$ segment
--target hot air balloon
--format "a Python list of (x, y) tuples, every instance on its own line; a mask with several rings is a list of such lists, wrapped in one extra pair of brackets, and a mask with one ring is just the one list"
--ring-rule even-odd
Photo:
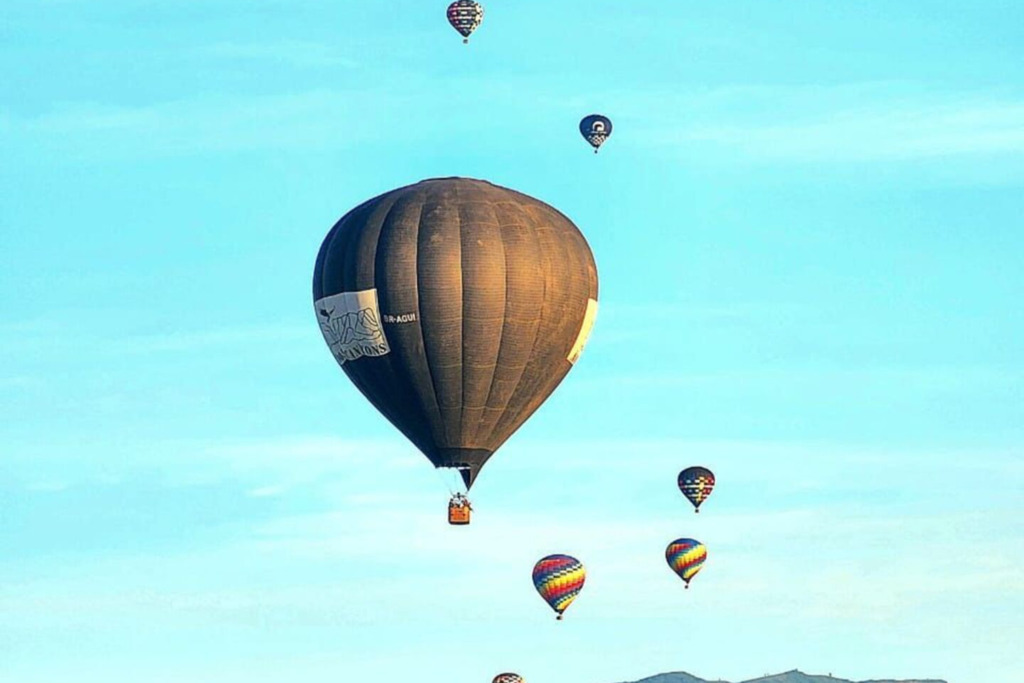
[(593, 114), (583, 118), (579, 124), (579, 128), (582, 135), (590, 145), (594, 147), (595, 155), (600, 147), (610, 136), (612, 132), (612, 121), (603, 115)]
[(583, 566), (577, 559), (567, 555), (556, 554), (547, 556), (538, 561), (533, 570), (533, 581), (536, 589), (541, 596), (557, 614), (557, 619), (561, 621), (564, 612), (577, 596), (584, 585), (585, 579), (585, 570)]
[(699, 506), (710, 496), (715, 484), (715, 476), (709, 469), (699, 466), (693, 466), (685, 469), (679, 473), (677, 481), (679, 488), (685, 497), (691, 502), (695, 509), (695, 513), (699, 513)]
[(525, 683), (525, 680), (519, 675), (515, 673), (503, 673), (496, 676), (492, 681), (492, 683)]
[(396, 189), (361, 204), (341, 218), (324, 239), (316, 262), (313, 280), (314, 306), (322, 334), (339, 365), (364, 396), (437, 467), (457, 470), (467, 492), (487, 460), (546, 400), (578, 360), (597, 314), (597, 269), (587, 242), (574, 224), (557, 210), (527, 195), (480, 180), (443, 177)]
[(697, 540), (686, 538), (680, 538), (673, 541), (667, 546), (665, 556), (670, 567), (685, 583), (688, 589), (689, 583), (701, 569), (707, 555), (706, 547)]
[(478, 27), (482, 22), (484, 14), (484, 7), (473, 0), (457, 0), (449, 5), (447, 9), (447, 18), (452, 27), (462, 35), (464, 44), (469, 42), (469, 37)]

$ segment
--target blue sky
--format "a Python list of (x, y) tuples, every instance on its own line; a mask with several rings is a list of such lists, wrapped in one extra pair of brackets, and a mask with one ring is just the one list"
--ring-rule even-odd
[[(444, 2), (359, 3), (304, 0), (4, 0), (0, 27), (0, 679), (14, 683), (257, 683), (377, 680), (470, 683), (513, 669), (533, 683), (610, 683), (674, 669), (733, 680), (796, 667), (854, 678), (932, 676), (962, 683), (1000, 683), (1024, 667), (1019, 645), (1024, 637), (1024, 394), (1024, 233), (1024, 28), (1019, 2), (493, 2), (468, 48), (444, 21)], [(443, 175), (477, 176), (542, 198), (571, 216), (591, 241), (601, 277), (601, 312), (585, 354), (564, 385), (487, 466), (474, 489), (477, 514), (470, 528), (449, 528), (442, 517), (447, 492), (426, 461), (371, 409), (335, 366), (316, 326), (309, 293), (313, 259), (327, 228), (353, 205), (395, 186)], [(588, 566), (588, 584), (559, 624), (529, 582), (533, 561), (550, 552), (571, 552)], [(681, 535), (704, 540), (710, 559), (687, 593), (663, 562), (664, 544)], [(678, 469), (697, 462), (713, 467), (720, 485), (699, 518), (689, 513), (673, 482)], [(575, 130), (579, 117), (597, 110), (615, 120), (615, 134), (596, 158)]]

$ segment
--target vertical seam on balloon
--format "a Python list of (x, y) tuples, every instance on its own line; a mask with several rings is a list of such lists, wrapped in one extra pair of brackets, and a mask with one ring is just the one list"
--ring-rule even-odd
[(466, 447), (463, 437), (463, 430), (465, 414), (466, 381), (466, 280), (465, 254), (463, 247), (463, 227), (462, 204), (459, 200), (459, 183), (454, 183), (453, 188), (455, 196), (457, 231), (457, 242), (459, 246), (459, 258), (460, 272), (459, 276), (460, 304), (460, 373), (459, 383), (461, 388), (461, 398), (459, 412), (459, 422), (457, 426), (458, 442), (459, 447)]
[[(500, 438), (501, 433), (506, 432), (509, 424), (514, 424), (515, 420), (505, 420), (509, 405), (516, 395), (533, 358), (543, 321), (543, 308), (547, 293), (547, 284), (550, 268), (543, 269), (541, 280), (542, 284), (542, 291), (539, 318), (534, 330), (529, 353), (526, 358), (526, 362), (517, 380), (515, 385), (502, 406), (502, 411), (496, 422), (493, 430), (494, 436)], [(539, 258), (544, 250), (536, 226), (529, 212), (517, 204), (511, 204), (523, 218), (524, 222), (530, 229), (525, 231), (533, 239)], [(509, 438), (514, 430), (508, 434)], [(505, 429), (499, 429), (502, 425)]]
[[(324, 260), (321, 266), (321, 283), (327, 270), (329, 255), (338, 252), (331, 262), (341, 262), (342, 281), (341, 292), (349, 291), (349, 286), (345, 279), (348, 275), (345, 266), (348, 259), (348, 253), (352, 247), (352, 243), (357, 241), (355, 234), (345, 236), (350, 240), (345, 244), (338, 241), (347, 231), (352, 232), (353, 228), (347, 223), (346, 219), (356, 214), (371, 202), (365, 202), (339, 220), (332, 229), (333, 234), (329, 235)], [(370, 398), (371, 392), (367, 389), (370, 385), (363, 376), (353, 370), (353, 365), (348, 367), (341, 366), (342, 371), (363, 395), (380, 411), (387, 417), (387, 414), (378, 403)]]
[(314, 302), (323, 296), (324, 265), (326, 261), (329, 244), (333, 239), (341, 220), (340, 218), (326, 235), (314, 265), (313, 292)]
[(323, 282), (323, 278), (328, 269), (327, 264), (331, 254), (334, 252), (335, 243), (339, 236), (344, 230), (345, 226), (343, 224), (346, 218), (362, 207), (356, 209), (342, 217), (336, 224), (334, 229), (331, 230), (333, 234), (329, 235), (329, 241), (326, 246), (324, 262), (321, 265), (321, 282)]
[[(596, 257), (585, 235), (577, 228), (577, 237), (583, 247), (583, 253), (586, 257), (583, 266), (588, 268), (588, 297), (592, 298), (597, 302), (599, 298), (599, 283), (596, 275), (597, 271)], [(557, 208), (549, 205), (545, 205), (546, 209), (562, 219), (568, 224), (575, 225), (575, 223), (564, 213)]]
[[(502, 299), (502, 319), (499, 331), (499, 339), (494, 359), (494, 364), (491, 370), (487, 393), (473, 432), (473, 443), (476, 444), (479, 437), (479, 432), (484, 422), (494, 384), (494, 379), (497, 373), (498, 361), (501, 357), (504, 341), (505, 319), (508, 308), (508, 272), (507, 251), (502, 232), (501, 224), (498, 218), (494, 203), (487, 203), (497, 229), (497, 237), (501, 246), (504, 288)], [(485, 447), (490, 450), (488, 443)]]
[[(425, 366), (430, 380), (434, 398), (434, 403), (437, 407), (439, 425), (442, 438), (447, 442), (447, 433), (444, 416), (438, 394), (437, 381), (431, 368), (430, 355), (427, 345), (427, 340), (422, 328), (423, 315), (422, 310), (422, 300), (420, 283), (422, 278), (419, 246), (422, 230), (423, 208), (429, 200), (430, 194), (424, 189), (424, 201), (419, 204), (419, 214), (416, 224), (416, 233), (414, 242), (416, 250), (415, 258), (416, 274), (417, 316), (421, 322), (420, 329), (420, 336), (423, 347), (424, 357), (426, 361)], [(438, 449), (449, 447), (440, 444), (434, 435), (434, 446)]]
[[(508, 399), (501, 404), (491, 407), (491, 401), (494, 388), (493, 377), (485, 405), (485, 416), (489, 410), (494, 414), (493, 419), (482, 416), (481, 426), (490, 425), (487, 446), (488, 450), (495, 450), (494, 444), (497, 428), (512, 396), (512, 392), (508, 392)], [(506, 286), (504, 311), (507, 316), (509, 304), (509, 262), (507, 244), (505, 240), (504, 230), (502, 221), (498, 219), (499, 232), (502, 242), (505, 267), (505, 282)], [(505, 324), (505, 317), (503, 314), (502, 325), (502, 340), (498, 355), (496, 359), (495, 376), (498, 370), (498, 362), (502, 357), (506, 338), (504, 334)], [(515, 216), (519, 222), (511, 225), (521, 228), (523, 234), (527, 234), (526, 226), (522, 221), (522, 215)], [(507, 201), (497, 202), (510, 206), (512, 211), (520, 211), (520, 208)], [(519, 372), (519, 379), (525, 371), (528, 358)], [(491, 205), (493, 210), (496, 205)]]
[[(550, 266), (544, 271), (540, 319), (537, 326), (526, 367), (510, 397), (510, 401), (514, 398), (522, 383), (522, 379), (530, 365), (535, 359), (535, 355), (537, 343), (541, 336), (540, 332), (545, 320), (543, 315), (544, 307), (547, 302), (548, 281), (552, 276), (552, 270)], [(568, 370), (544, 392), (533, 397), (537, 405), (520, 420), (528, 404), (521, 407), (506, 423), (506, 427), (517, 423), (522, 424), (548, 399), (564, 378)], [(563, 262), (568, 263), (571, 259), (568, 248), (561, 239), (555, 239), (555, 221), (549, 219), (552, 237), (551, 241), (555, 243), (556, 248), (560, 250)], [(535, 230), (540, 251), (544, 252), (544, 245), (540, 237), (540, 230)], [(541, 220), (534, 220), (535, 227), (539, 227)], [(534, 218), (528, 211), (524, 213)], [(542, 384), (538, 389), (543, 389), (544, 385)], [(530, 205), (531, 209), (539, 208)]]
[[(375, 400), (371, 397), (379, 393), (369, 389), (376, 383), (372, 381), (376, 376), (367, 376), (354, 372), (354, 365), (350, 365), (347, 369), (343, 367), (343, 372), (355, 386), (381, 414), (404, 433), (406, 432), (399, 426), (401, 421), (393, 419), (397, 414), (393, 411), (388, 409), (388, 402)], [(344, 265), (349, 260), (350, 252), (357, 250), (361, 239), (361, 235), (353, 234), (351, 240), (339, 256), (343, 266), (342, 270), (348, 272)], [(333, 252), (336, 246), (340, 248), (341, 244), (335, 245), (338, 235), (343, 232), (346, 228), (351, 229), (345, 222), (345, 216), (336, 225), (337, 229), (333, 235), (329, 235), (328, 251)], [(375, 201), (376, 199), (364, 203), (346, 215), (351, 216)], [(358, 284), (343, 284), (343, 292), (358, 288)], [(388, 211), (388, 215), (398, 199), (395, 199)], [(376, 266), (374, 266), (374, 285), (376, 285)], [(371, 207), (367, 210), (371, 215), (376, 207)], [(322, 270), (326, 271), (326, 258)], [(393, 369), (389, 364), (389, 369), (393, 374)]]
[[(436, 411), (436, 416), (438, 424), (443, 432), (443, 418), (438, 401), (436, 387), (427, 351), (426, 340), (422, 325), (423, 318), (422, 309), (422, 300), (420, 290), (420, 267), (419, 258), (420, 254), (419, 243), (423, 213), (423, 207), (427, 200), (428, 194), (424, 187), (423, 194), (423, 201), (419, 202), (417, 209), (418, 213), (415, 223), (415, 237), (412, 241), (415, 248), (414, 262), (416, 273), (416, 309), (417, 319), (421, 322), (417, 326), (419, 337), (423, 350), (424, 366), (430, 381), (433, 394), (433, 404)], [(435, 451), (439, 447), (436, 436), (431, 428), (431, 438)], [(434, 463), (436, 468), (438, 463)]]
[[(391, 203), (383, 214), (372, 249), (373, 273), (372, 281), (374, 289), (379, 293), (378, 278), (377, 258), (382, 236), (392, 214), (400, 198), (400, 193), (396, 192), (390, 197)], [(394, 362), (394, 348), (391, 353), (380, 358), (386, 363), (388, 377), (392, 384), (397, 384), (400, 373), (396, 370)], [(404, 431), (399, 425), (401, 420), (392, 419), (398, 415), (392, 411), (381, 411), (385, 417), (405, 435)], [(378, 307), (381, 299), (378, 295)], [(383, 331), (383, 319), (381, 325)], [(413, 440), (414, 446), (417, 443)]]

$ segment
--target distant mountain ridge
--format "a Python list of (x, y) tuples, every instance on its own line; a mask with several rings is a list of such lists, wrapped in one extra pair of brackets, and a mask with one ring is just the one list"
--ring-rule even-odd
[[(792, 670), (787, 672), (741, 681), (737, 683), (859, 683), (854, 681), (827, 675), (810, 675), (797, 670)], [(721, 679), (709, 680), (700, 678), (686, 672), (671, 672), (657, 675), (641, 679), (632, 683), (732, 683)], [(872, 679), (861, 683), (948, 683), (947, 681), (936, 679), (912, 679), (906, 680), (884, 679)]]

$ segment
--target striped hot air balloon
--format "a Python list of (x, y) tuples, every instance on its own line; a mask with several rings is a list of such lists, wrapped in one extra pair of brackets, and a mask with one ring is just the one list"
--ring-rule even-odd
[(477, 29), (482, 22), (484, 14), (484, 7), (473, 0), (457, 0), (450, 4), (447, 10), (447, 18), (452, 27), (462, 35), (464, 43), (468, 43), (469, 36)]
[(585, 579), (585, 570), (582, 564), (576, 558), (562, 554), (556, 554), (547, 556), (538, 561), (533, 570), (533, 581), (536, 589), (541, 596), (557, 614), (557, 619), (561, 621), (564, 612), (577, 596), (584, 585)]
[(502, 673), (495, 676), (491, 683), (525, 683), (525, 680), (519, 674), (513, 673)]
[(699, 541), (687, 538), (680, 538), (671, 542), (667, 547), (665, 552), (666, 560), (671, 569), (685, 582), (688, 589), (689, 583), (701, 569), (706, 559), (707, 553), (706, 547)]
[(710, 496), (715, 484), (715, 476), (709, 469), (699, 466), (693, 466), (685, 469), (679, 473), (677, 481), (679, 489), (695, 508), (695, 513), (699, 511), (700, 505)]

